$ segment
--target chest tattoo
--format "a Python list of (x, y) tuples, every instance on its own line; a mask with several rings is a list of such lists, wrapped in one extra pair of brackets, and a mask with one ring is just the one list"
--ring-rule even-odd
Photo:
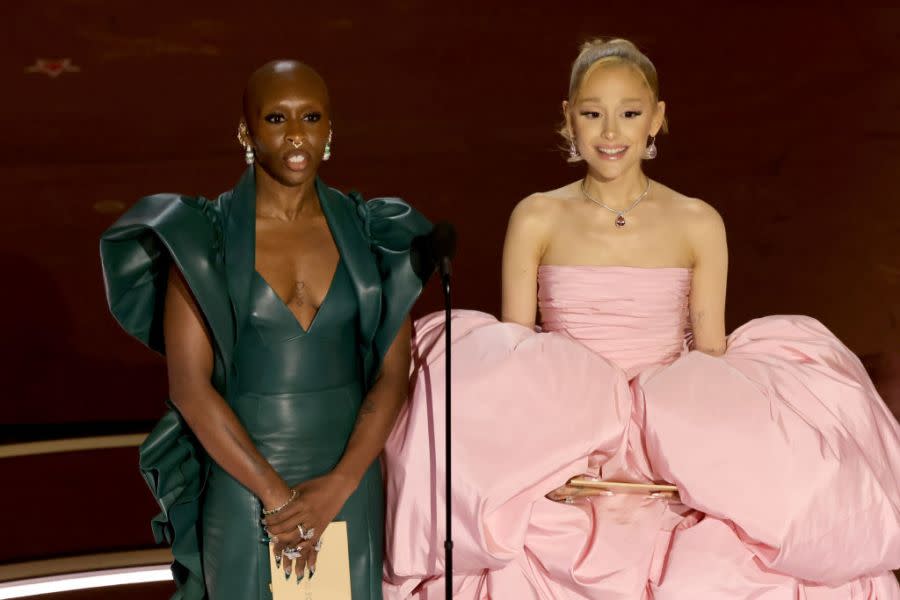
[(297, 281), (295, 284), (290, 302), (288, 303), (297, 307), (303, 307), (306, 303), (306, 298), (305, 283), (302, 281)]

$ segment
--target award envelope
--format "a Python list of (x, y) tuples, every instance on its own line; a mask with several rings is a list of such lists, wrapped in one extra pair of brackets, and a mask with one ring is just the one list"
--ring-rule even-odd
[(345, 521), (337, 521), (329, 524), (322, 535), (322, 549), (318, 554), (315, 570), (315, 576), (310, 580), (308, 571), (298, 586), (294, 573), (286, 580), (283, 570), (277, 567), (270, 547), (269, 557), (273, 600), (351, 600), (351, 593), (347, 528)]

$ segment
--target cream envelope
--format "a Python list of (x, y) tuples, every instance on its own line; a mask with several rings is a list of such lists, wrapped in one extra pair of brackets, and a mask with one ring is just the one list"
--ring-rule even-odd
[(321, 537), (323, 541), (322, 549), (318, 554), (314, 579), (310, 580), (307, 572), (298, 586), (294, 572), (289, 579), (285, 579), (283, 570), (277, 567), (270, 547), (269, 555), (271, 578), (270, 588), (273, 594), (273, 600), (351, 600), (351, 593), (347, 529), (346, 522), (338, 521), (329, 524)]

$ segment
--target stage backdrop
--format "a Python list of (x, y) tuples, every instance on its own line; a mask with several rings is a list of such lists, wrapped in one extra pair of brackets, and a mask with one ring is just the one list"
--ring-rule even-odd
[[(372, 195), (402, 195), (434, 220), (449, 219), (459, 228), (455, 305), (497, 312), (501, 245), (508, 215), (517, 201), (535, 191), (554, 188), (581, 177), (582, 171), (565, 163), (556, 132), (571, 63), (581, 42), (595, 35), (626, 35), (648, 53), (658, 66), (672, 132), (658, 140), (659, 158), (648, 165), (649, 175), (719, 208), (728, 227), (731, 256), (728, 329), (759, 315), (804, 312), (821, 320), (880, 372), (880, 386), (888, 390), (900, 342), (900, 176), (900, 14), (899, 9), (825, 0), (812, 8), (781, 3), (715, 4), (693, 11), (676, 10), (671, 3), (524, 2), (208, 2), (153, 3), (59, 0), (3, 7), (4, 52), (0, 53), (0, 172), (4, 192), (0, 242), (3, 396), (0, 411), (4, 441), (85, 432), (141, 431), (162, 413), (166, 387), (162, 362), (120, 331), (107, 312), (97, 252), (99, 234), (137, 198), (159, 191), (214, 195), (234, 185), (245, 164), (235, 137), (244, 80), (255, 67), (275, 57), (299, 58), (319, 69), (331, 88), (335, 121), (334, 158), (321, 171), (328, 184)], [(155, 509), (137, 474), (134, 449), (0, 461), (0, 481), (19, 490), (0, 499), (5, 542), (0, 543), (0, 562), (61, 554), (141, 547), (150, 543), (148, 520)], [(50, 536), (35, 530), (60, 485), (75, 486)], [(438, 308), (437, 290), (430, 288), (415, 309), (417, 315)], [(56, 488), (40, 482), (49, 473)]]

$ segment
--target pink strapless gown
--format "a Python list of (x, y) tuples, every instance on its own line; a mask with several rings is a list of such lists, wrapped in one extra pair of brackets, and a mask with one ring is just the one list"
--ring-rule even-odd
[[(453, 456), (454, 597), (474, 600), (579, 599), (898, 599), (900, 590), (890, 569), (900, 568), (900, 427), (882, 402), (857, 358), (819, 322), (803, 316), (775, 316), (751, 321), (729, 336), (727, 353), (720, 358), (686, 350), (690, 270), (544, 266), (538, 271), (543, 334), (469, 310), (453, 314), (454, 373)], [(387, 543), (384, 590), (386, 600), (443, 598), (444, 482), (444, 378), (442, 313), (418, 320), (414, 342), (413, 393), (385, 449), (388, 474)], [(613, 480), (674, 482), (681, 489), (681, 503), (624, 495), (597, 497), (576, 506), (552, 502), (544, 495), (583, 471)]]

